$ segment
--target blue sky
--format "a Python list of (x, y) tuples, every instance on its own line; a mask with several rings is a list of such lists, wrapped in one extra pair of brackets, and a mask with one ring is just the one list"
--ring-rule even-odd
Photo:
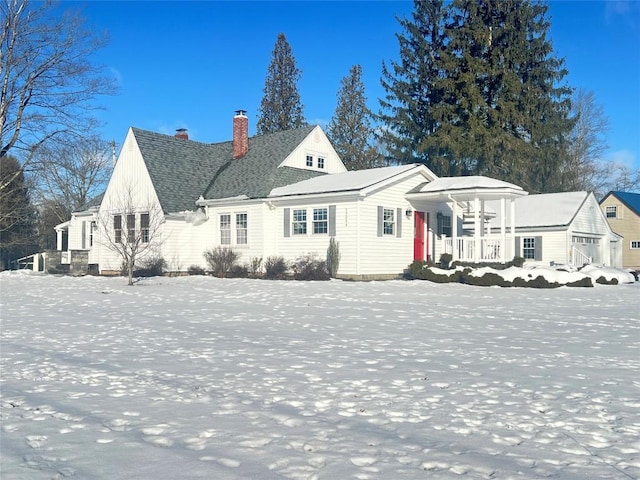
[[(62, 7), (81, 7), (89, 25), (109, 32), (110, 44), (96, 56), (96, 61), (105, 65), (119, 81), (120, 95), (100, 99), (106, 110), (99, 115), (105, 123), (104, 137), (121, 144), (130, 125), (172, 135), (177, 128), (187, 128), (191, 139), (206, 142), (231, 140), (232, 119), (235, 109), (247, 110), (250, 122), (250, 135), (254, 133), (267, 70), (278, 33), (285, 33), (302, 76), (298, 84), (307, 122), (324, 126), (334, 114), (340, 82), (354, 64), (361, 64), (369, 109), (378, 112), (378, 101), (384, 94), (380, 81), (382, 63), (398, 58), (398, 45), (395, 35), (402, 31), (395, 16), (409, 17), (414, 3), (405, 1), (325, 1), (281, 2), (143, 1), (67, 2)], [(556, 54), (565, 59), (569, 73), (567, 80), (570, 86), (593, 91), (610, 121), (607, 157), (624, 160), (640, 168), (640, 1), (564, 1), (550, 1), (551, 36)]]

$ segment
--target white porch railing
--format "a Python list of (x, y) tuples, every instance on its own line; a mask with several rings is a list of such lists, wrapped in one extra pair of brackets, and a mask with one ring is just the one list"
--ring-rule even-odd
[(592, 264), (592, 258), (576, 248), (575, 246), (572, 246), (571, 263), (574, 266), (580, 267), (586, 264)]
[(458, 237), (457, 240), (458, 259), (453, 253), (453, 238), (444, 238), (444, 253), (452, 254), (455, 261), (457, 259), (466, 262), (506, 262), (514, 258), (513, 245), (511, 237), (507, 237), (505, 241), (500, 237), (482, 237), (476, 240), (474, 237)]

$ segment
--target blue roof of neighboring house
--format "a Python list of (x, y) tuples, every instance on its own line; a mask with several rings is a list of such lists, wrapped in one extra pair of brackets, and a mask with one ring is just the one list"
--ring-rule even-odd
[(640, 194), (636, 193), (617, 191), (611, 191), (605, 198), (611, 195), (615, 196), (617, 198), (631, 210), (636, 214), (640, 216)]

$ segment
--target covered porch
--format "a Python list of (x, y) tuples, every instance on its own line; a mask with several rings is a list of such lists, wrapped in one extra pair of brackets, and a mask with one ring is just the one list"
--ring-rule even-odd
[[(516, 254), (515, 215), (515, 199), (528, 194), (520, 186), (483, 176), (470, 176), (466, 177), (443, 177), (422, 185), (406, 195), (414, 209), (428, 211), (437, 221), (437, 229), (430, 228), (433, 241), (432, 259), (436, 259), (441, 254), (451, 254), (452, 261), (479, 262), (496, 262), (505, 263), (513, 259)], [(497, 213), (486, 206), (487, 201), (499, 201), (500, 216), (501, 220), (499, 234), (491, 233), (489, 222)]]

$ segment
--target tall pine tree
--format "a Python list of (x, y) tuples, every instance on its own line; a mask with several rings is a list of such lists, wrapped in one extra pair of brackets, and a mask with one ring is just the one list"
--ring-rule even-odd
[[(452, 0), (441, 16), (439, 43), (437, 53), (430, 61), (436, 64), (428, 83), (431, 102), (427, 111), (432, 127), (422, 139), (422, 151), (428, 155), (427, 165), (439, 175), (467, 174), (486, 175), (517, 183), (531, 191), (554, 191), (559, 170), (566, 154), (566, 138), (573, 124), (569, 116), (571, 89), (562, 83), (566, 74), (563, 60), (554, 56), (551, 43), (546, 36), (549, 28), (546, 5), (528, 0)], [(424, 2), (416, 2), (416, 11), (425, 10)], [(405, 50), (401, 41), (401, 57), (411, 59), (403, 54)], [(439, 7), (440, 2), (430, 2)]]
[(358, 170), (376, 167), (382, 165), (382, 157), (375, 147), (371, 144), (374, 134), (371, 123), (372, 115), (366, 104), (365, 87), (362, 81), (362, 66), (355, 65), (350, 68), (350, 73), (341, 80), (341, 88), (338, 93), (338, 99), (335, 113), (327, 128), (327, 134), (340, 157), (348, 170)]
[(402, 163), (422, 162), (439, 175), (450, 175), (462, 173), (454, 163), (449, 164), (450, 154), (437, 146), (426, 146), (426, 140), (439, 127), (432, 114), (432, 107), (442, 101), (442, 91), (435, 87), (441, 75), (441, 53), (445, 46), (444, 27), (444, 16), (446, 11), (441, 0), (425, 1), (415, 0), (412, 19), (398, 19), (405, 32), (397, 35), (400, 49), (400, 61), (388, 64), (384, 63), (381, 82), (386, 92), (384, 99), (380, 99), (381, 110), (378, 116), (385, 126), (381, 135), (381, 141), (392, 160)]
[(294, 128), (305, 126), (306, 122), (303, 113), (303, 107), (297, 87), (297, 83), (301, 76), (301, 72), (297, 67), (291, 48), (284, 34), (279, 33), (272, 55), (272, 59), (268, 69), (264, 90), (264, 94), (260, 107), (260, 113), (257, 124), (257, 134), (264, 134), (287, 130)]

